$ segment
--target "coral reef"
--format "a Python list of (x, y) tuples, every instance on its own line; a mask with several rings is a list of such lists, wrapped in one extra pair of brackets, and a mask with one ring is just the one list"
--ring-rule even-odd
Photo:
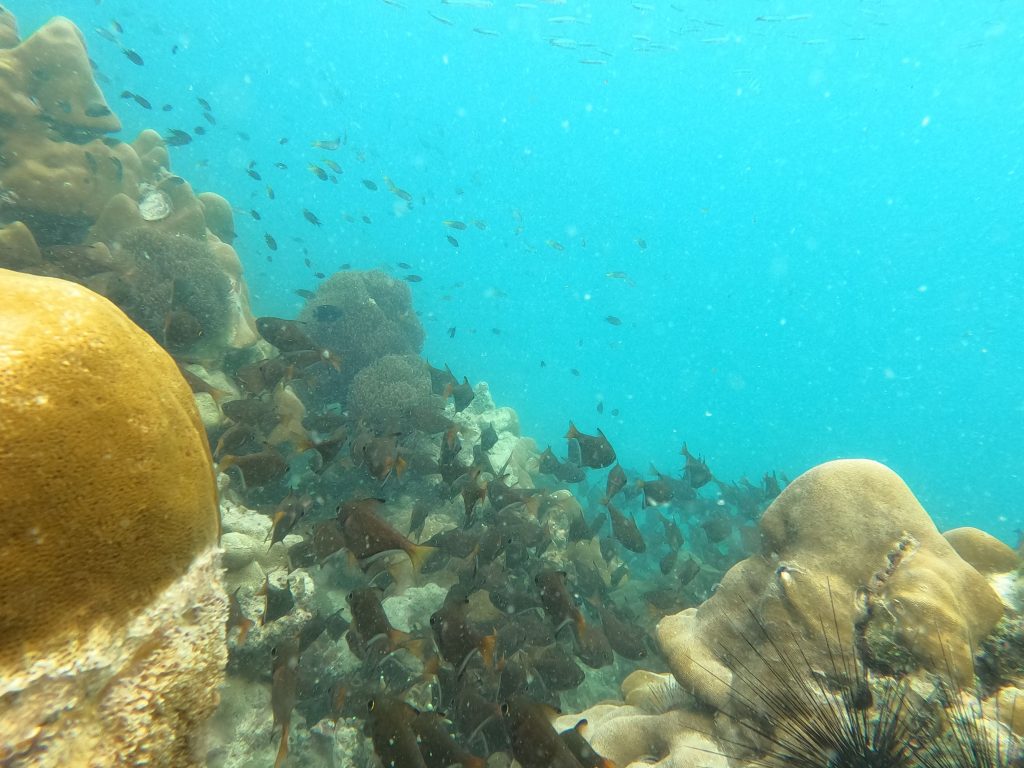
[[(692, 704), (676, 700), (669, 709), (718, 712), (713, 725), (690, 723), (678, 726), (715, 739), (716, 747), (687, 745), (684, 733), (676, 732), (670, 744), (663, 735), (646, 737), (650, 717), (666, 717), (658, 702), (679, 697), (672, 686), (660, 688), (639, 707), (582, 713), (596, 730), (591, 742), (623, 765), (652, 754), (660, 765), (689, 765), (703, 749), (729, 756), (754, 748), (785, 751), (787, 727), (785, 717), (797, 717), (799, 700), (814, 701), (833, 685), (847, 704), (814, 706), (800, 717), (818, 718), (840, 738), (847, 716), (860, 718), (853, 691), (870, 679), (878, 681), (875, 703), (893, 710), (907, 706), (888, 675), (907, 675), (938, 696), (954, 685), (974, 689), (974, 653), (998, 625), (1005, 608), (998, 594), (978, 570), (958, 555), (959, 548), (991, 574), (1012, 564), (1004, 548), (977, 531), (958, 531), (951, 536), (958, 549), (942, 536), (898, 475), (876, 462), (845, 459), (818, 466), (795, 480), (765, 512), (760, 523), (762, 550), (731, 568), (714, 594), (701, 605), (661, 619), (656, 636), (679, 688), (694, 700)], [(655, 727), (656, 735), (672, 724)]]
[(152, 765), (199, 765), (198, 727), (214, 708), (226, 658), (222, 637), (227, 605), (219, 574), (217, 497), (208, 445), (189, 390), (170, 357), (109, 301), (72, 282), (0, 270), (0, 288), (6, 300), (0, 314), (0, 485), (2, 541), (0, 554), (6, 567), (0, 599), (0, 763), (18, 765), (88, 764), (125, 766), (143, 758)]
[[(228, 350), (247, 348), (258, 340), (238, 257), (229, 244), (234, 235), (229, 206), (220, 197), (207, 192), (197, 196), (186, 181), (172, 173), (164, 140), (153, 131), (143, 131), (131, 144), (107, 137), (122, 127), (95, 83), (80, 31), (67, 19), (55, 18), (22, 42), (0, 49), (0, 266), (84, 283), (124, 308), (163, 344), (165, 327), (185, 326), (184, 339), (198, 333), (203, 343), (170, 345), (176, 357), (219, 361)], [(175, 281), (176, 291), (154, 285), (156, 273), (174, 267), (174, 261), (188, 273), (183, 281)], [(145, 260), (135, 257), (141, 244), (148, 243), (154, 254), (168, 255), (161, 265), (141, 270)], [(210, 283), (205, 295), (199, 296), (202, 283)]]

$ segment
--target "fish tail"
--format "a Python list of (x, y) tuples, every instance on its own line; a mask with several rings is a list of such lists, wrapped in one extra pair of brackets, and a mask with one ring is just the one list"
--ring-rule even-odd
[(411, 544), (407, 551), (415, 573), (419, 574), (425, 564), (436, 551), (436, 548), (431, 546)]
[(290, 723), (284, 722), (282, 729), (282, 734), (274, 766), (274, 768), (280, 768), (287, 756), (288, 752), (288, 740), (290, 729)]
[(490, 669), (494, 669), (494, 654), (496, 645), (497, 635), (493, 634), (484, 637), (481, 641), (479, 647), (482, 659), (486, 667)]
[(399, 478), (401, 478), (408, 466), (408, 462), (402, 457), (398, 457), (394, 464), (394, 474)]

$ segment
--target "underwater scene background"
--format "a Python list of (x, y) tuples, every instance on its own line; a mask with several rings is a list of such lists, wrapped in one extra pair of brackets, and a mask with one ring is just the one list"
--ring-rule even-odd
[[(492, 386), (538, 443), (559, 444), (568, 419), (606, 431), (632, 467), (675, 473), (684, 439), (723, 477), (756, 479), (769, 468), (793, 475), (824, 459), (871, 455), (901, 472), (942, 525), (976, 524), (1012, 543), (1021, 524), (1022, 359), (1021, 184), (1024, 67), (1019, 8), (1003, 2), (975, 5), (862, 2), (835, 9), (774, 2), (570, 2), (564, 3), (314, 2), (298, 5), (180, 2), (173, 6), (84, 1), (9, 3), (26, 31), (61, 13), (81, 26), (113, 99), (124, 89), (149, 98), (152, 111), (127, 100), (117, 110), (126, 130), (208, 127), (206, 135), (172, 151), (177, 172), (263, 217), (236, 216), (239, 248), (257, 314), (294, 316), (303, 301), (292, 293), (347, 263), (358, 269), (407, 262), (424, 281), (412, 287), (426, 332), (425, 357)], [(120, 41), (146, 59), (139, 67), (93, 30), (123, 23)], [(322, 182), (305, 168), (325, 157), (341, 164), (337, 185)], [(486, 222), (487, 230), (447, 231), (446, 219)], [(333, 153), (310, 148), (310, 141), (341, 137), (348, 142)], [(386, 190), (384, 175), (416, 199), (410, 208)], [(197, 95), (213, 105), (217, 126), (205, 123)], [(301, 217), (305, 207), (325, 223), (316, 229)], [(282, 245), (275, 254), (263, 242), (267, 232)], [(252, 162), (264, 181), (245, 175)]]
[(1020, 768), (1024, 763), (1024, 525), (1020, 452), (1024, 424), (1022, 300), (1024, 11), (1003, 2), (965, 9), (865, 1), (838, 10), (774, 2), (406, 0), (281, 4), (93, 1), (0, 6), (0, 562), (0, 765), (555, 768)]

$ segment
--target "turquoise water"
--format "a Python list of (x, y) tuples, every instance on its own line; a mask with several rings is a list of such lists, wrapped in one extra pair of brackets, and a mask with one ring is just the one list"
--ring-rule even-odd
[[(628, 466), (676, 472), (683, 440), (726, 480), (776, 469), (790, 476), (840, 455), (874, 457), (897, 469), (942, 527), (975, 524), (1012, 542), (1021, 527), (1024, 343), (1022, 257), (1024, 238), (1024, 9), (1011, 3), (858, 3), (845, 6), (767, 2), (449, 2), (223, 3), (37, 2), (10, 2), (24, 36), (57, 13), (81, 26), (127, 138), (144, 128), (207, 128), (206, 135), (172, 152), (173, 167), (197, 188), (218, 191), (235, 205), (238, 240), (257, 314), (295, 315), (302, 301), (292, 292), (345, 265), (421, 275), (412, 292), (428, 333), (425, 355), (473, 381), (487, 380), (498, 402), (517, 409), (525, 432), (560, 451), (569, 418), (585, 431), (603, 428)], [(93, 29), (121, 23), (121, 42), (144, 57), (139, 67)], [(342, 165), (337, 184), (317, 179), (305, 166), (328, 158)], [(414, 198), (411, 209), (387, 190), (385, 175)], [(152, 111), (117, 97), (123, 89), (146, 96)], [(313, 149), (313, 139), (348, 139), (335, 151)], [(195, 98), (208, 100), (218, 123), (208, 125)], [(446, 218), (468, 222), (466, 231), (445, 229)], [(318, 229), (303, 219), (305, 208), (324, 222)], [(267, 232), (281, 247), (268, 251)]]

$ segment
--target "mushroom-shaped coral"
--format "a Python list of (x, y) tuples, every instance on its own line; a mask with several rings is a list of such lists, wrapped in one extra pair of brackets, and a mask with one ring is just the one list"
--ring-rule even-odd
[(186, 766), (201, 763), (190, 746), (215, 705), (226, 659), (223, 631), (228, 609), (220, 580), (216, 489), (208, 445), (189, 390), (172, 359), (108, 300), (67, 281), (0, 270), (0, 437), (0, 557), (6, 568), (0, 587), (0, 763), (7, 765), (120, 765), (137, 762)]

